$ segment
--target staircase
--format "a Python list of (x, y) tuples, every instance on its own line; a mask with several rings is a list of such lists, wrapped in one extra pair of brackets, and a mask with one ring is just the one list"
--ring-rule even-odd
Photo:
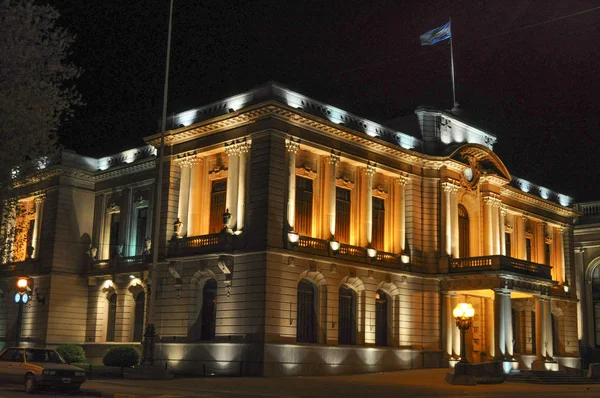
[(505, 379), (506, 382), (516, 382), (538, 384), (600, 384), (600, 380), (589, 378), (568, 373), (564, 371), (512, 371)]

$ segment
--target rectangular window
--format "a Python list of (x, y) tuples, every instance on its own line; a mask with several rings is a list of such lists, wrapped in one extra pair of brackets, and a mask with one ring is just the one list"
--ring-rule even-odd
[(350, 191), (342, 188), (336, 187), (336, 206), (335, 235), (336, 238), (339, 242), (348, 244), (350, 240), (350, 212), (351, 208), (350, 195)]
[(313, 197), (313, 181), (310, 179), (300, 177), (296, 177), (295, 221), (294, 229), (301, 235), (310, 236), (312, 235), (312, 219)]
[(372, 197), (372, 245), (374, 249), (380, 250), (384, 250), (385, 218), (384, 200), (380, 198)]
[(510, 257), (512, 256), (511, 249), (511, 234), (509, 233), (505, 233), (505, 250), (506, 256)]
[(531, 261), (531, 238), (526, 238), (526, 259), (527, 261)]
[(110, 252), (110, 257), (113, 258), (117, 253), (119, 241), (120, 216), (120, 213), (111, 213), (110, 230), (109, 242)]
[(223, 215), (227, 209), (226, 208), (226, 196), (227, 182), (226, 178), (221, 180), (217, 180), (212, 182), (210, 210), (209, 233), (219, 233), (223, 228)]
[(550, 245), (549, 243), (545, 243), (545, 263), (546, 265), (550, 265), (551, 258)]
[(135, 254), (138, 255), (142, 254), (147, 233), (146, 229), (147, 227), (147, 222), (148, 210), (147, 206), (142, 208), (138, 208), (137, 212), (136, 227), (136, 235), (135, 250)]

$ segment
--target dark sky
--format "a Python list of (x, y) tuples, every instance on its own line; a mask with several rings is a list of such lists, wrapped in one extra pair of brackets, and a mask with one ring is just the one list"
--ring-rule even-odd
[[(452, 16), (458, 102), (472, 121), (499, 136), (495, 150), (513, 174), (574, 197), (579, 201), (600, 199), (600, 76), (600, 1), (529, 0), (475, 1), (395, 1), (175, 0), (168, 113), (186, 110), (248, 89), (273, 79), (301, 93), (380, 123), (411, 111), (420, 104), (449, 109), (452, 105), (448, 41), (421, 48), (418, 35), (443, 24)], [(84, 71), (77, 85), (86, 103), (61, 130), (62, 144), (81, 153), (100, 156), (143, 143), (142, 138), (157, 131), (161, 111), (169, 0), (139, 1), (106, 0), (102, 1), (52, 0), (61, 13), (61, 23), (78, 36), (71, 57)], [(565, 18), (561, 17), (592, 9), (596, 10)]]

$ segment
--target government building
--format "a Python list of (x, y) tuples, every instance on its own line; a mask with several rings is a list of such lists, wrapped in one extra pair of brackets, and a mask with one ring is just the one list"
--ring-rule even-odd
[[(176, 372), (227, 375), (326, 375), (452, 366), (461, 358), (460, 333), (451, 312), (459, 302), (471, 303), (476, 313), (466, 337), (466, 358), (473, 363), (501, 361), (505, 370), (580, 367), (584, 351), (592, 354), (600, 341), (600, 226), (586, 228), (586, 207), (575, 208), (572, 198), (511, 174), (493, 150), (498, 137), (466, 120), (461, 111), (420, 107), (411, 115), (379, 124), (310, 98), (273, 82), (229, 98), (172, 116), (165, 140), (159, 218), (154, 221), (160, 133), (145, 138), (146, 146), (95, 159), (64, 150), (59, 160), (42, 166), (33, 180), (18, 186), (21, 211), (3, 214), (18, 232), (2, 236), (8, 250), (1, 265), (0, 345), (22, 344), (53, 347), (65, 343), (81, 344), (92, 361), (99, 361), (108, 347), (124, 344), (141, 346), (147, 323), (155, 325), (154, 363)], [(27, 277), (32, 299), (22, 306), (13, 301), (18, 277)], [(153, 222), (160, 222), (159, 238), (152, 240)], [(154, 269), (151, 257), (157, 249), (159, 259)]]

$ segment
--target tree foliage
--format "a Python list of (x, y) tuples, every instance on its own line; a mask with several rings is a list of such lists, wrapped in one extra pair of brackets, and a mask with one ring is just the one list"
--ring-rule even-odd
[(79, 73), (79, 69), (67, 61), (68, 50), (75, 38), (65, 30), (57, 25), (58, 13), (53, 7), (46, 5), (36, 5), (33, 0), (3, 1), (0, 7), (0, 101), (0, 141), (3, 147), (0, 153), (0, 188), (7, 189), (11, 183), (11, 173), (18, 169), (20, 178), (40, 167), (40, 159), (47, 159), (56, 153), (57, 147), (56, 131), (62, 119), (68, 117), (73, 106), (79, 103), (80, 98), (73, 84)]
[(25, 183), (33, 173), (46, 167), (49, 160), (53, 159), (58, 151), (56, 131), (61, 122), (71, 114), (73, 106), (80, 103), (80, 97), (73, 84), (79, 73), (79, 69), (67, 60), (69, 47), (74, 41), (74, 37), (56, 23), (60, 14), (51, 6), (34, 4), (34, 0), (0, 0), (0, 144), (0, 201), (2, 213), (0, 254), (5, 261), (13, 257), (5, 257), (6, 253), (14, 250), (13, 240), (19, 235), (19, 225), (15, 222), (23, 212), (16, 197), (20, 194), (14, 190), (16, 180)]

